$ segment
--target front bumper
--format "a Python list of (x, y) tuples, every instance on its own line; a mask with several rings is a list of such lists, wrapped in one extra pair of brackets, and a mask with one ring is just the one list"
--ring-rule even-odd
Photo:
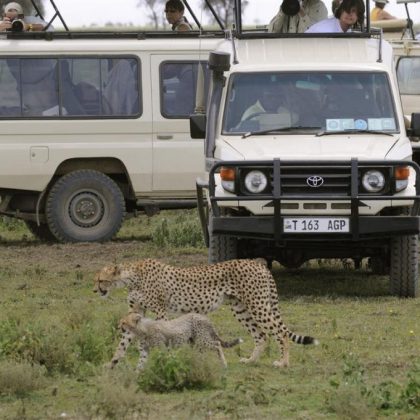
[[(204, 190), (208, 190), (208, 198), (210, 202), (212, 213), (211, 234), (230, 235), (239, 238), (251, 238), (277, 241), (277, 243), (293, 241), (346, 241), (357, 242), (378, 238), (420, 234), (420, 219), (418, 215), (420, 207), (420, 168), (415, 162), (405, 161), (367, 161), (359, 162), (356, 158), (349, 161), (329, 161), (312, 163), (318, 167), (348, 167), (349, 183), (347, 192), (330, 194), (303, 193), (299, 194), (295, 193), (290, 194), (281, 186), (285, 184), (284, 166), (308, 167), (312, 162), (305, 161), (298, 161), (283, 163), (278, 159), (271, 161), (260, 161), (246, 162), (242, 161), (218, 162), (210, 170), (208, 183), (197, 180), (197, 188), (198, 208), (205, 238), (208, 244), (208, 216), (206, 212), (207, 203), (204, 197)], [(368, 201), (383, 200), (392, 200), (394, 205), (398, 207), (398, 201), (404, 201), (401, 206), (406, 205), (407, 201), (412, 203), (411, 212), (407, 215), (392, 215), (388, 214), (374, 215), (359, 215), (359, 207), (367, 198), (366, 194), (359, 193), (359, 168), (369, 166), (410, 166), (416, 173), (415, 194), (402, 196), (390, 195), (368, 195)], [(287, 233), (283, 231), (283, 220), (285, 216), (291, 217), (282, 210), (281, 202), (286, 200), (325, 201), (350, 202), (349, 222), (350, 226), (349, 233)], [(216, 196), (215, 175), (222, 166), (236, 167), (269, 168), (272, 174), (272, 193), (256, 196), (237, 194), (233, 196), (225, 197)], [(252, 200), (272, 200), (273, 210), (273, 215), (244, 215), (239, 212), (225, 216), (221, 210), (220, 203), (225, 202), (236, 202), (239, 210), (242, 202)], [(334, 214), (325, 214), (324, 217), (334, 217)]]

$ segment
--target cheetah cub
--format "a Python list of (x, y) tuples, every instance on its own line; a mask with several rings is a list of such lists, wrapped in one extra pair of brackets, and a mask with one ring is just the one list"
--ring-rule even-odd
[[(143, 351), (139, 360), (138, 369), (142, 368), (151, 349), (161, 346), (172, 347), (188, 343), (202, 349), (206, 348), (217, 351), (219, 357), (224, 367), (228, 367), (222, 348), (227, 348), (232, 347), (242, 342), (242, 339), (238, 338), (232, 341), (228, 342), (223, 341), (217, 334), (211, 322), (206, 316), (194, 313), (189, 313), (168, 321), (164, 320), (153, 320), (148, 318), (144, 318), (141, 314), (135, 312), (131, 312), (120, 320), (119, 327), (124, 332), (130, 332), (142, 342), (143, 346)], [(120, 358), (118, 349), (111, 362), (110, 367), (113, 367)]]

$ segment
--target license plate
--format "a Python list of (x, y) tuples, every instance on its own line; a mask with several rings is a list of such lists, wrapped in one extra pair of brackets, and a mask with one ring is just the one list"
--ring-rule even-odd
[(283, 219), (283, 232), (286, 233), (348, 233), (350, 230), (349, 222), (349, 218), (290, 218), (288, 217)]

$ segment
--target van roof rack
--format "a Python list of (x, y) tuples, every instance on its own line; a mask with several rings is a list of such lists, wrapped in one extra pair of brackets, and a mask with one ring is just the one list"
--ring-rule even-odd
[[(213, 17), (220, 29), (214, 30), (203, 30), (201, 23), (191, 6), (188, 0), (181, 0), (186, 8), (189, 12), (198, 28), (198, 30), (184, 32), (162, 31), (125, 31), (107, 30), (99, 31), (95, 29), (94, 31), (84, 30), (72, 31), (67, 24), (55, 1), (49, 0), (49, 2), (54, 11), (53, 16), (47, 21), (34, 0), (30, 0), (32, 5), (36, 12), (36, 15), (48, 23), (44, 31), (36, 32), (6, 32), (7, 39), (44, 39), (48, 40), (59, 39), (108, 39), (112, 38), (137, 39), (174, 37), (179, 38), (188, 38), (224, 36), (225, 32), (224, 24), (211, 4), (211, 0), (204, 0), (205, 5)], [(65, 30), (53, 31), (46, 31), (58, 19), (62, 24)]]

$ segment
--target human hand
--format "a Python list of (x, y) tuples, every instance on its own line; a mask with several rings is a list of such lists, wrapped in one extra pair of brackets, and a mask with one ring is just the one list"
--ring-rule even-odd
[(0, 20), (0, 31), (5, 31), (12, 28), (12, 24), (9, 18), (5, 17), (1, 22)]

